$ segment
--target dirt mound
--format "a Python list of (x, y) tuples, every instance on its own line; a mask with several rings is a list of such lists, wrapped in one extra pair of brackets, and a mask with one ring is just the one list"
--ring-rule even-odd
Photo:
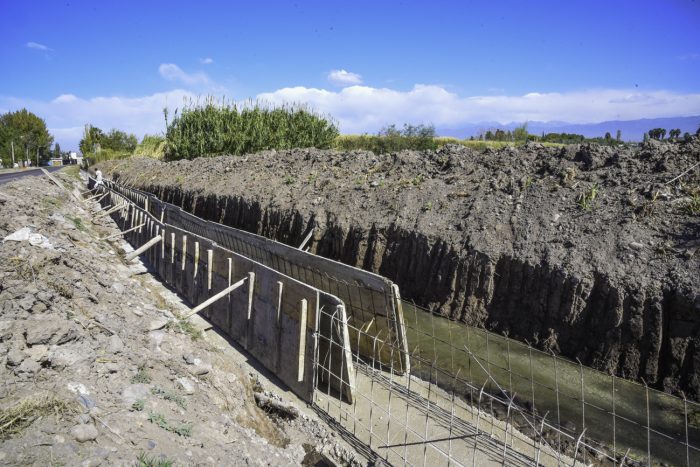
[(296, 245), (314, 225), (312, 252), (380, 273), (398, 283), (404, 296), (445, 315), (521, 338), (621, 376), (644, 380), (668, 391), (682, 390), (696, 398), (700, 393), (700, 217), (694, 209), (700, 180), (697, 169), (669, 183), (700, 160), (700, 140), (685, 143), (665, 143), (652, 141), (637, 148), (588, 145), (553, 148), (537, 144), (479, 152), (458, 146), (447, 146), (433, 153), (405, 152), (381, 155), (363, 152), (342, 153), (316, 150), (270, 151), (243, 157), (217, 157), (167, 163), (136, 158), (102, 165), (103, 172), (207, 218)]
[(0, 187), (0, 465), (136, 465), (153, 465), (166, 459), (178, 465), (298, 465), (328, 449), (346, 453), (323, 424), (303, 413), (295, 420), (284, 420), (257, 407), (253, 391), (278, 401), (275, 385), (264, 388), (245, 362), (239, 364), (225, 353), (230, 346), (217, 347), (211, 337), (189, 322), (183, 324), (174, 318), (188, 310), (176, 297), (154, 280), (140, 264), (124, 265), (116, 247), (98, 239), (117, 232), (108, 216), (94, 222), (92, 212), (42, 177), (29, 177)]

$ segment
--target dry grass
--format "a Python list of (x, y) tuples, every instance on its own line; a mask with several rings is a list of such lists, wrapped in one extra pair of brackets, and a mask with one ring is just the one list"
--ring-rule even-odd
[(76, 413), (77, 407), (70, 403), (52, 396), (46, 396), (39, 398), (28, 398), (23, 400), (18, 404), (8, 408), (0, 410), (0, 439), (6, 439), (20, 434), (36, 420), (41, 417), (53, 415), (58, 418), (70, 413)]

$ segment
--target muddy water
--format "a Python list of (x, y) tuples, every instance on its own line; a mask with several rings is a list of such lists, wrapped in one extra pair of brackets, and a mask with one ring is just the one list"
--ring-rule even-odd
[[(611, 376), (566, 360), (554, 357), (515, 341), (428, 313), (404, 301), (404, 313), (410, 350), (412, 354), (412, 371), (427, 377), (432, 373), (432, 380), (468, 398), (478, 399), (478, 391), (471, 390), (467, 383), (504, 398), (494, 381), (503, 389), (516, 396), (516, 401), (521, 407), (534, 408), (541, 417), (545, 412), (548, 423), (558, 424), (576, 438), (585, 427), (585, 436), (615, 450), (621, 456), (630, 448), (630, 456), (646, 463), (650, 454), (654, 464), (665, 462), (674, 465), (693, 465), (700, 465), (700, 452), (685, 447), (686, 431), (686, 419), (683, 401), (667, 394), (653, 390), (646, 391), (645, 387), (636, 383)], [(687, 435), (691, 446), (700, 446), (700, 405), (687, 402), (688, 424)], [(652, 431), (647, 430), (647, 405)], [(466, 348), (473, 352), (471, 358)], [(428, 363), (435, 361), (434, 368)]]

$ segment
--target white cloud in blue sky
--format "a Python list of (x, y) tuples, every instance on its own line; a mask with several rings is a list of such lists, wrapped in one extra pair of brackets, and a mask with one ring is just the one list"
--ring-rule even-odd
[(334, 69), (329, 72), (327, 76), (329, 81), (333, 84), (339, 86), (346, 86), (357, 85), (362, 84), (362, 79), (361, 75), (341, 69), (340, 70)]
[(202, 58), (199, 60), (201, 64), (208, 65), (213, 64), (214, 62), (214, 60), (210, 57), (204, 57), (206, 58)]
[(44, 51), (52, 51), (53, 49), (43, 44), (31, 41), (26, 43), (26, 47), (32, 49)]
[(170, 63), (164, 63), (159, 66), (159, 74), (166, 80), (177, 82), (190, 86), (197, 85), (206, 85), (211, 82), (207, 74), (203, 72), (188, 73), (181, 69), (178, 65)]
[[(589, 123), (610, 120), (624, 120), (697, 115), (700, 108), (700, 93), (680, 93), (663, 90), (641, 91), (637, 89), (598, 89), (560, 93), (546, 92), (534, 92), (521, 95), (489, 95), (461, 96), (440, 86), (419, 84), (408, 90), (402, 90), (356, 85), (337, 90), (308, 87), (289, 87), (258, 94), (257, 98), (273, 104), (291, 103), (306, 104), (318, 111), (332, 116), (339, 124), (341, 131), (345, 133), (373, 132), (390, 123), (430, 123), (443, 128), (458, 128), (462, 125), (483, 122), (564, 121), (574, 123)], [(183, 105), (185, 99), (196, 100), (199, 93), (183, 88), (140, 97), (123, 97), (119, 96), (83, 98), (72, 94), (63, 94), (47, 101), (6, 97), (0, 96), (0, 109), (17, 109), (26, 107), (43, 118), (62, 147), (75, 148), (82, 134), (84, 123), (89, 122), (106, 130), (116, 128), (133, 133), (140, 137), (147, 133), (162, 133), (165, 127), (162, 111), (165, 106), (172, 110)], [(205, 81), (200, 77), (193, 78), (178, 68), (167, 67), (164, 72), (175, 80), (199, 83)]]

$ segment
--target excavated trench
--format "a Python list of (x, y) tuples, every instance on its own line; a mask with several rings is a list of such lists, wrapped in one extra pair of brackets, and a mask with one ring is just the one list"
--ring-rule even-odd
[[(236, 174), (240, 158), (226, 157), (214, 159), (215, 168), (232, 167), (239, 185), (228, 192), (201, 179), (174, 182), (175, 174), (187, 173), (188, 167), (151, 162), (138, 169), (137, 162), (105, 165), (102, 170), (201, 217), (262, 235), (292, 245), (298, 245), (311, 228), (315, 227), (311, 252), (380, 274), (399, 284), (403, 297), (447, 317), (511, 336), (609, 373), (635, 380), (643, 379), (651, 386), (697, 399), (700, 394), (700, 304), (696, 250), (690, 249), (700, 237), (700, 222), (677, 215), (643, 227), (620, 218), (618, 211), (626, 208), (630, 189), (612, 175), (617, 170), (628, 175), (632, 159), (641, 174), (648, 165), (658, 167), (658, 160), (644, 154), (606, 153), (602, 156), (589, 148), (589, 155), (582, 158), (581, 151), (555, 153), (538, 147), (524, 172), (538, 178), (526, 198), (527, 182), (505, 191), (510, 206), (503, 212), (501, 204), (480, 206), (471, 198), (444, 226), (420, 229), (427, 221), (394, 220), (372, 206), (383, 206), (390, 212), (401, 210), (389, 202), (363, 203), (355, 216), (342, 215), (343, 207), (316, 209), (280, 201), (281, 195), (259, 196), (246, 186), (246, 175)], [(608, 219), (582, 220), (577, 212), (570, 215), (580, 232), (550, 235), (545, 227), (531, 228), (538, 210), (566, 211), (562, 204), (561, 188), (552, 189), (550, 180), (580, 158), (584, 162), (573, 166), (588, 172), (583, 180), (609, 190), (602, 202)], [(613, 246), (613, 253), (605, 251), (605, 244), (620, 243), (620, 238), (650, 238), (649, 244), (658, 243), (659, 230), (668, 238), (671, 230), (680, 231), (674, 240), (675, 256), (644, 256), (637, 245)], [(499, 221), (491, 231), (484, 229), (486, 214), (490, 209), (504, 219), (511, 215), (509, 232), (501, 230)], [(440, 163), (463, 169), (464, 150), (453, 149)], [(464, 180), (473, 175), (477, 182), (494, 188), (494, 179), (466, 167)], [(496, 248), (478, 238), (502, 235), (509, 247)], [(318, 160), (310, 164), (308, 156), (301, 162), (292, 162), (291, 174), (305, 173), (297, 166), (318, 167)], [(669, 164), (665, 172), (649, 170), (645, 176), (663, 178), (680, 170)], [(543, 156), (557, 157), (559, 168), (541, 168)], [(367, 156), (370, 165), (389, 164), (380, 157), (363, 153), (352, 157)], [(682, 162), (700, 159), (697, 146), (691, 148)], [(310, 194), (302, 192), (297, 195), (315, 205), (319, 189)], [(447, 217), (454, 198), (464, 196), (460, 190), (455, 197), (445, 196)], [(449, 179), (433, 191), (456, 189)], [(578, 253), (585, 258), (575, 263), (561, 257)], [(324, 185), (321, 191), (330, 201), (337, 194)], [(418, 216), (432, 214), (421, 199)], [(338, 155), (319, 151), (318, 159), (331, 160)], [(479, 160), (493, 172), (500, 164)], [(596, 267), (581, 266), (588, 254)], [(528, 223), (526, 233), (518, 233), (518, 225)], [(396, 165), (401, 155), (386, 156)], [(391, 180), (391, 167), (386, 168), (385, 180)], [(643, 186), (647, 180), (640, 176), (634, 181)], [(576, 237), (593, 239), (582, 245)], [(500, 151), (497, 157), (513, 157)], [(509, 179), (519, 180), (517, 171)], [(669, 204), (666, 212), (677, 209)]]

